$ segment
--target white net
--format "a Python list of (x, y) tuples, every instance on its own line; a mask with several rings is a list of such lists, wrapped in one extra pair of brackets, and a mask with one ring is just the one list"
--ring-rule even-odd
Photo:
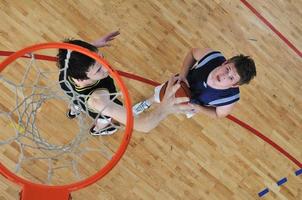
[[(54, 62), (35, 60), (35, 54), (30, 54), (31, 59), (20, 58), (8, 66), (0, 74), (0, 88), (1, 92), (0, 105), (0, 139), (1, 161), (6, 167), (20, 176), (33, 182), (56, 185), (68, 184), (88, 177), (95, 173), (110, 160), (121, 143), (123, 128), (117, 125), (110, 119), (100, 113), (97, 114), (97, 118), (90, 117), (87, 104), (84, 100), (87, 96), (77, 94), (72, 88), (66, 77), (66, 68), (59, 70)], [(96, 124), (98, 118), (101, 122), (107, 125), (97, 131), (104, 132), (109, 129), (118, 129), (118, 132), (110, 136), (93, 136), (89, 133), (91, 128)], [(58, 80), (60, 72), (64, 74), (64, 78), (60, 82), (64, 82), (71, 92), (69, 96), (64, 93), (61, 88)], [(70, 119), (66, 117), (66, 112), (70, 111), (68, 108), (75, 112), (75, 119)], [(120, 92), (109, 94), (114, 97), (110, 101), (117, 99), (122, 100), (122, 96)], [(54, 56), (54, 52), (43, 52)]]

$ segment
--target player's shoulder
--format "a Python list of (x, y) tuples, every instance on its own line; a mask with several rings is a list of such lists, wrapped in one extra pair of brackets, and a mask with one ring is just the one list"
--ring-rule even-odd
[(222, 54), (220, 51), (214, 50), (210, 48), (200, 49), (202, 48), (193, 48), (192, 51), (193, 56), (195, 60), (200, 60), (212, 54), (219, 54), (223, 55)]

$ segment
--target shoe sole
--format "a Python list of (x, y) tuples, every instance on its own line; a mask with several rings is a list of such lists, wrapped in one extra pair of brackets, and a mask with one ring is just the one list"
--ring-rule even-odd
[[(111, 135), (118, 131), (118, 129), (114, 127), (111, 127), (106, 130), (98, 131), (94, 131), (93, 128), (94, 128), (93, 126), (90, 130), (90, 135), (97, 136), (104, 136)], [(107, 130), (111, 128), (114, 130)], [(105, 126), (104, 130), (106, 128)]]

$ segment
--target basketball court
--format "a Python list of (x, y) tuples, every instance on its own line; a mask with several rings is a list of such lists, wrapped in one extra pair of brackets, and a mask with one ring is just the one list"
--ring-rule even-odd
[[(135, 0), (89, 1), (13, 1), (0, 0), (0, 63), (13, 53), (29, 46), (44, 43), (56, 43), (68, 38), (79, 39), (90, 42), (112, 31), (120, 30), (121, 34), (112, 42), (110, 47), (100, 48), (106, 59), (121, 77), (129, 93), (129, 103), (122, 85), (118, 84), (125, 104), (138, 102), (150, 96), (153, 92), (154, 86), (165, 81), (174, 74), (178, 73), (186, 54), (192, 47), (209, 48), (220, 51), (228, 58), (241, 53), (251, 56), (256, 61), (257, 77), (248, 85), (241, 87), (241, 98), (231, 115), (223, 119), (212, 119), (201, 114), (188, 119), (183, 115), (171, 115), (156, 128), (147, 134), (136, 131), (132, 132), (126, 128), (111, 136), (95, 137), (85, 134), (87, 119), (83, 118), (81, 122), (85, 128), (81, 129), (75, 121), (66, 118), (67, 104), (63, 95), (56, 90), (58, 69), (55, 60), (57, 44), (34, 54), (27, 54), (16, 62), (5, 67), (0, 74), (7, 77), (1, 84), (0, 121), (0, 164), (5, 166), (12, 172), (36, 183), (54, 185), (71, 184), (92, 176), (91, 185), (85, 183), (73, 187), (71, 194), (73, 200), (95, 199), (106, 200), (151, 199), (176, 200), (227, 200), (282, 199), (295, 200), (302, 199), (302, 74), (301, 67), (302, 61), (301, 16), (302, 2), (296, 0), (290, 1), (212, 0), (162, 1), (158, 0), (142, 1)], [(11, 200), (20, 199), (21, 186), (0, 175), (0, 200)], [(23, 135), (26, 128), (15, 123), (20, 118), (27, 124), (26, 130), (34, 134), (37, 128), (43, 132), (41, 139), (26, 135), (21, 142), (19, 135), (14, 137), (15, 132)], [(27, 87), (37, 80), (42, 86), (34, 89)], [(33, 148), (37, 143), (41, 153), (32, 153)], [(15, 107), (22, 98), (23, 110)], [(30, 96), (32, 101), (23, 98), (23, 94)], [(17, 111), (6, 115), (12, 108)], [(43, 107), (36, 106), (43, 101)], [(28, 114), (28, 108), (35, 115)], [(98, 174), (102, 167), (107, 168)], [(45, 153), (47, 147), (51, 153)], [(44, 158), (46, 154), (52, 159)], [(55, 94), (57, 98), (49, 98)], [(12, 142), (12, 138), (19, 141)]]

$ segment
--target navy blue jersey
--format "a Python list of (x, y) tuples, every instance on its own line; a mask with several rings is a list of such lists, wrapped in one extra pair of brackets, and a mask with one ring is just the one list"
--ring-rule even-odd
[(226, 61), (226, 59), (221, 53), (217, 51), (213, 51), (206, 55), (200, 60), (190, 69), (188, 74), (187, 79), (189, 83), (192, 96), (190, 102), (193, 103), (204, 106), (211, 106), (215, 107), (227, 105), (231, 104), (239, 100), (240, 94), (239, 87), (226, 89), (218, 89), (212, 88), (207, 85), (207, 78), (211, 71), (218, 67)]

